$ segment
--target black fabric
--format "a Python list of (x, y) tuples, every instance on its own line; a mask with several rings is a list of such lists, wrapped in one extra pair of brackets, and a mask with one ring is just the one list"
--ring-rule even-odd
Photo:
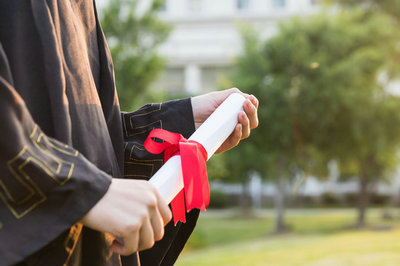
[[(189, 136), (194, 130), (193, 116), (189, 99), (145, 106), (134, 113), (120, 113), (114, 82), (112, 61), (98, 19), (94, 3), (90, 0), (0, 0), (0, 172), (0, 265), (18, 264), (23, 265), (120, 265), (120, 257), (110, 252), (109, 247), (110, 238), (105, 234), (84, 227), (78, 222), (106, 192), (113, 177), (123, 177), (124, 168), (126, 178), (149, 178), (163, 163), (161, 156), (149, 155), (143, 148), (143, 142), (150, 129), (160, 127)], [(151, 252), (159, 257), (157, 264), (162, 263), (161, 253), (167, 254), (170, 261), (177, 257), (192, 228), (181, 228), (167, 228), (168, 242), (160, 251), (159, 243)], [(126, 265), (137, 265), (139, 261), (136, 253)], [(197, 216), (186, 224), (193, 228)], [(143, 265), (152, 265), (143, 260)]]
[[(121, 114), (124, 128), (124, 135), (126, 143), (125, 148), (125, 163), (124, 172), (125, 178), (132, 178), (148, 180), (163, 164), (163, 154), (156, 155), (148, 153), (144, 148), (144, 142), (149, 132), (155, 128), (162, 128), (174, 132), (182, 134), (185, 138), (189, 138), (194, 131), (193, 115), (190, 100), (191, 99), (187, 98), (179, 101), (171, 101), (160, 104), (149, 104), (132, 113)], [(160, 265), (173, 265), (194, 228), (198, 217), (198, 211), (194, 210), (188, 215), (187, 223), (183, 226), (179, 222), (175, 228), (172, 221), (166, 226), (164, 238), (160, 241), (156, 243), (154, 247), (148, 251), (140, 252), (140, 264), (145, 266)], [(137, 255), (135, 254), (130, 256), (122, 258), (123, 265), (136, 265), (132, 263), (137, 260)]]
[(195, 227), (199, 214), (199, 210), (195, 209), (187, 214), (187, 222), (185, 223), (177, 222), (179, 223), (175, 226), (172, 220), (165, 228), (165, 235), (161, 241), (157, 242), (153, 249), (140, 252), (140, 260), (143, 265), (161, 265), (166, 266), (173, 265), (177, 259), (185, 244)]
[[(103, 110), (108, 110), (101, 106), (94, 79), (101, 80), (100, 73), (99, 55), (91, 57), (89, 51), (96, 51), (97, 43), (97, 25), (94, 10), (90, 2), (84, 1), (87, 14), (80, 13), (83, 2), (65, 1), (18, 1), (0, 1), (0, 42), (2, 46), (2, 64), (0, 100), (2, 130), (0, 134), (0, 149), (2, 176), (0, 215), (2, 226), (0, 233), (0, 261), (6, 265), (20, 260), (46, 246), (46, 252), (40, 251), (37, 256), (31, 256), (28, 261), (33, 262), (41, 257), (45, 264), (55, 264), (67, 261), (73, 252), (82, 226), (73, 226), (106, 192), (111, 181), (111, 176), (121, 176)], [(115, 131), (119, 132), (119, 139), (115, 139), (116, 143), (120, 143), (121, 149), (118, 153), (122, 153), (122, 130), (116, 126)], [(87, 19), (87, 27), (78, 27), (79, 17)], [(76, 36), (86, 36), (92, 41), (82, 40)], [(119, 113), (117, 103), (107, 109), (113, 108)], [(103, 244), (98, 242), (98, 251)], [(85, 33), (77, 30), (88, 29)], [(107, 89), (114, 91), (113, 86)], [(107, 75), (112, 77), (112, 71)]]
[(124, 155), (125, 153), (124, 174), (125, 178), (145, 179), (147, 180), (161, 167), (164, 162), (162, 154), (155, 155), (148, 152), (144, 149), (144, 141), (151, 130), (155, 128), (161, 128), (181, 134), (187, 138), (195, 131), (194, 127), (193, 116), (190, 99), (186, 98), (187, 99), (170, 101), (163, 103), (145, 105), (137, 111), (130, 113), (123, 113), (122, 116), (125, 144)]

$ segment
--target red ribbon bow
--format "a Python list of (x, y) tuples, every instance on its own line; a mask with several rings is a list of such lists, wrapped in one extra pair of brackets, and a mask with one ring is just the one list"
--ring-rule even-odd
[[(205, 211), (209, 204), (210, 198), (210, 193), (206, 167), (207, 153), (204, 147), (198, 142), (184, 138), (181, 134), (171, 132), (161, 129), (155, 129), (151, 131), (144, 144), (147, 151), (154, 154), (158, 154), (164, 152), (164, 156), (165, 162), (174, 155), (181, 155), (182, 172), (184, 187), (171, 202), (171, 205), (175, 226), (178, 221), (186, 222), (186, 217), (185, 213), (195, 208)], [(153, 140), (152, 138), (157, 138), (162, 140), (165, 142), (160, 143)]]

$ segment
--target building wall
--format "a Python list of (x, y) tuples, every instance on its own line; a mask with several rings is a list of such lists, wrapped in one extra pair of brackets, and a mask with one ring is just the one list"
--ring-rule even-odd
[[(191, 94), (218, 89), (218, 83), (229, 71), (238, 55), (242, 53), (241, 25), (251, 25), (260, 33), (260, 37), (265, 39), (275, 34), (278, 21), (293, 15), (308, 15), (316, 11), (315, 0), (189, 0), (166, 0), (165, 8), (160, 14), (161, 19), (173, 25), (173, 29), (167, 42), (160, 48), (160, 52), (167, 60), (167, 69), (155, 85), (157, 89), (175, 92), (187, 92)], [(179, 79), (181, 84), (175, 83)], [(141, 0), (146, 2), (152, 0)]]

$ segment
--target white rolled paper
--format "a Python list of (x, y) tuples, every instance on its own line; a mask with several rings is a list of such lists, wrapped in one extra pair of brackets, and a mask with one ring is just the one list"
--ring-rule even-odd
[[(210, 116), (192, 135), (189, 139), (199, 142), (206, 149), (209, 159), (221, 145), (230, 135), (233, 131), (238, 121), (238, 113), (243, 110), (243, 104), (245, 99), (240, 93), (234, 93), (229, 96)], [(153, 176), (149, 181), (153, 185), (155, 186), (159, 193), (166, 202), (170, 203), (173, 199), (184, 187), (181, 166), (181, 159), (179, 155), (177, 155), (170, 158)]]

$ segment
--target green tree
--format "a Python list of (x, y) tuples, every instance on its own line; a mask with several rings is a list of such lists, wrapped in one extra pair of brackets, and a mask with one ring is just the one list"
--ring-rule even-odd
[[(363, 11), (366, 16), (373, 16), (377, 14), (382, 14), (387, 16), (391, 18), (391, 22), (396, 28), (400, 27), (400, 1), (394, 0), (340, 0), (324, 0), (329, 4), (338, 4), (335, 5), (342, 9), (358, 9)], [(400, 70), (400, 58), (398, 53), (394, 54), (391, 61), (393, 64), (387, 70), (387, 74), (389, 75), (398, 73)]]
[(228, 152), (223, 154), (224, 156), (224, 164), (227, 171), (228, 176), (223, 180), (226, 182), (240, 183), (242, 187), (241, 195), (240, 200), (240, 206), (242, 211), (242, 215), (246, 216), (252, 214), (252, 208), (250, 190), (249, 184), (250, 178), (251, 173), (255, 170), (253, 161), (255, 156), (254, 156), (253, 152), (257, 152), (252, 145), (246, 145), (244, 142), (243, 144)]
[[(399, 55), (398, 45), (399, 35), (390, 18), (381, 14), (372, 14), (356, 9), (343, 12), (331, 17), (323, 16), (314, 20), (312, 24), (299, 22), (297, 30), (288, 31), (294, 39), (294, 45), (299, 45), (301, 49), (299, 59), (291, 61), (292, 70), (300, 81), (295, 91), (296, 102), (295, 107), (297, 116), (295, 120), (302, 139), (307, 145), (315, 148), (325, 159), (337, 161), (343, 177), (356, 176), (359, 182), (358, 225), (364, 226), (370, 186), (379, 180), (388, 178), (398, 163), (399, 131), (400, 122), (398, 114), (400, 107), (399, 98), (389, 93), (385, 88), (386, 83), (380, 82), (378, 78), (391, 72), (391, 78), (397, 74), (393, 68), (393, 59)], [(299, 32), (304, 30), (309, 37), (303, 39)], [(312, 61), (307, 63), (307, 59)]]
[(114, 64), (116, 79), (116, 86), (118, 91), (121, 108), (125, 110), (129, 110), (149, 100), (153, 100), (151, 97), (153, 96), (149, 88), (161, 72), (164, 66), (164, 60), (157, 54), (156, 50), (161, 43), (165, 41), (170, 31), (170, 26), (158, 19), (157, 14), (164, 2), (163, 0), (153, 0), (148, 8), (143, 11), (138, 7), (139, 0), (110, 0), (107, 5), (100, 11), (100, 15), (103, 29), (107, 38)]
[(274, 181), (277, 188), (275, 203), (277, 210), (276, 225), (275, 229), (278, 233), (284, 231), (286, 227), (284, 221), (284, 203), (288, 182), (293, 175), (292, 169), (294, 169), (296, 148), (297, 146), (293, 124), (291, 110), (291, 100), (289, 96), (289, 86), (288, 81), (280, 78), (276, 79), (271, 67), (280, 60), (271, 63), (265, 51), (265, 45), (258, 38), (255, 32), (247, 29), (245, 36), (245, 51), (243, 56), (238, 60), (238, 72), (233, 80), (234, 84), (241, 88), (247, 88), (247, 90), (257, 96), (260, 102), (259, 116), (260, 120), (260, 125), (252, 134), (246, 145), (247, 152), (243, 152), (242, 148), (232, 151), (228, 158), (234, 171), (234, 176), (240, 176), (244, 179), (249, 168), (260, 172), (263, 177)]
[[(245, 54), (238, 60), (238, 73), (234, 81), (238, 86), (247, 88), (260, 99), (260, 125), (249, 140), (256, 152), (253, 161), (253, 167), (261, 172), (263, 176), (276, 181), (278, 190), (299, 171), (322, 177), (328, 175), (327, 164), (331, 159), (337, 161), (343, 177), (348, 176), (357, 177), (360, 185), (360, 195), (358, 224), (363, 226), (368, 202), (368, 189), (371, 184), (384, 177), (397, 165), (397, 151), (399, 142), (400, 124), (399, 118), (400, 104), (399, 98), (387, 92), (379, 78), (388, 73), (393, 74), (387, 76), (388, 81), (397, 74), (391, 70), (395, 56), (399, 54), (397, 42), (398, 32), (389, 18), (381, 14), (372, 15), (358, 10), (350, 10), (333, 14), (324, 14), (309, 18), (296, 18), (282, 24), (278, 34), (264, 43), (259, 41), (254, 34), (247, 34)], [(277, 222), (277, 230), (283, 225), (281, 213)]]
[(383, 0), (385, 1), (379, 0), (329, 0), (326, 2), (331, 3), (337, 3), (341, 5), (342, 7), (353, 8), (361, 8), (368, 12), (374, 13), (379, 12), (383, 12), (391, 16), (397, 20), (399, 23), (400, 21), (400, 2), (396, 0)]

